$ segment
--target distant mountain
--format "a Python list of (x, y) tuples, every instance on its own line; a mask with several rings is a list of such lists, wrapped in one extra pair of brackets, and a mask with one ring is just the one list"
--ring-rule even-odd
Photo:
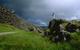
[(29, 22), (24, 20), (16, 15), (14, 10), (8, 8), (4, 6), (0, 6), (0, 23), (6, 23), (12, 25), (16, 27), (27, 31), (31, 31), (40, 32), (41, 34), (42, 30), (40, 29), (38, 29), (40, 28), (36, 26)]
[(39, 26), (44, 30), (48, 29), (48, 26)]

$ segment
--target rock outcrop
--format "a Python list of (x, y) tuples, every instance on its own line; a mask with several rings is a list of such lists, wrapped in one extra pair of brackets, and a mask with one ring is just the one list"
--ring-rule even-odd
[(80, 32), (80, 25), (79, 21), (67, 21), (60, 19), (54, 19), (49, 22), (48, 30), (50, 31), (45, 31), (44, 35), (45, 33), (45, 37), (46, 36), (50, 38), (50, 40), (57, 42), (66, 41), (70, 41), (71, 39), (72, 38), (70, 33), (75, 32)]

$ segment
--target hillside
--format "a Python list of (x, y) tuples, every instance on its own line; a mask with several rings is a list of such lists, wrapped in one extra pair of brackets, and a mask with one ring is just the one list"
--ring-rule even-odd
[(27, 21), (26, 21), (23, 19), (19, 17), (15, 14), (15, 11), (4, 6), (0, 6), (0, 23), (4, 23), (15, 26), (16, 27), (22, 29), (26, 31), (30, 31), (39, 32), (41, 33), (43, 31), (38, 28), (40, 27), (38, 27)]
[[(24, 30), (20, 30), (16, 28), (14, 26), (8, 25), (7, 24), (0, 24), (0, 32), (13, 32), (14, 31), (15, 33), (14, 34), (2, 35), (2, 36), (0, 35), (0, 50), (76, 50), (77, 49), (78, 50), (79, 49), (79, 46), (78, 45), (79, 45), (79, 43), (77, 43), (75, 40), (74, 42), (69, 44), (69, 43), (58, 43), (58, 44), (52, 43), (50, 41), (48, 41), (48, 39), (41, 37), (38, 33), (35, 33), (35, 32), (25, 32)], [(76, 40), (77, 38), (79, 39), (77, 36), (79, 36), (80, 37), (79, 35), (76, 35)], [(34, 35), (33, 33), (35, 33)], [(1, 33), (0, 33), (1, 34)], [(4, 34), (4, 33), (3, 33)], [(75, 33), (74, 33), (75, 34)], [(33, 37), (34, 37), (34, 38)], [(79, 41), (78, 42), (79, 42)], [(74, 44), (73, 44), (74, 43)]]
[[(18, 50), (25, 49), (23, 50), (28, 49), (41, 49), (39, 48), (44, 49), (45, 49), (45, 46), (47, 48), (49, 44), (50, 43), (43, 38), (37, 33), (33, 32), (27, 32), (23, 30), (20, 30), (16, 28), (13, 26), (12, 26), (5, 24), (0, 24), (0, 30), (1, 34), (2, 32), (17, 32), (14, 34), (6, 35), (0, 36), (0, 50), (2, 49), (7, 50), (5, 49), (10, 50), (12, 49), (13, 50), (13, 49)], [(5, 33), (3, 33), (3, 34), (4, 34)], [(33, 34), (34, 33), (36, 34)], [(34, 37), (34, 38), (33, 39), (33, 37)]]

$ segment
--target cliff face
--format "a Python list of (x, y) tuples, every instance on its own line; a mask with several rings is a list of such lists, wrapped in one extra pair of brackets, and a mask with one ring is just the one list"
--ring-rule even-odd
[(39, 28), (32, 24), (28, 22), (27, 22), (20, 18), (16, 16), (15, 11), (9, 9), (3, 6), (0, 6), (0, 23), (6, 23), (12, 25), (16, 27), (24, 30), (29, 31), (42, 32)]

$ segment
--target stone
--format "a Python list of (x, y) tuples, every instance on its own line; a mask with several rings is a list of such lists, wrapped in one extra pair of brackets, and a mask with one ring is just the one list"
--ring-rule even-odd
[(76, 32), (77, 28), (77, 26), (73, 24), (69, 23), (66, 25), (66, 31), (71, 32)]

